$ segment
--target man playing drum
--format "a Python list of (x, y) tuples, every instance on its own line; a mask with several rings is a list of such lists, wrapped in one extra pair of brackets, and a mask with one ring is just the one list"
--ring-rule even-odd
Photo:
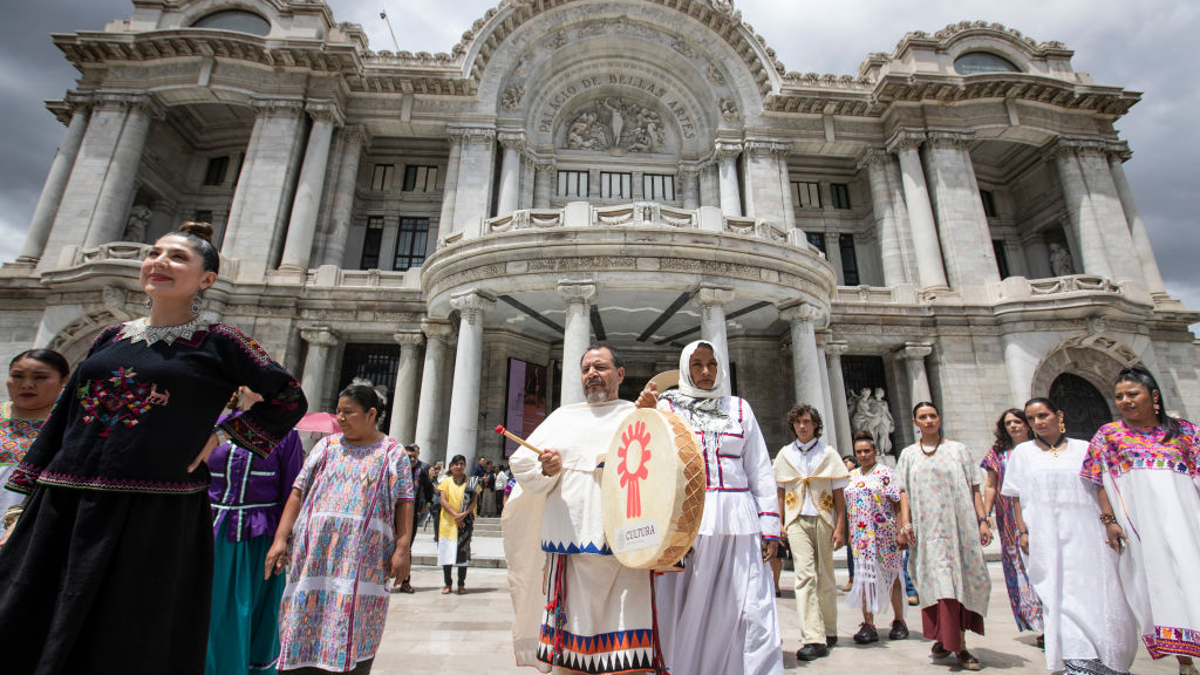
[(562, 406), (547, 417), (528, 439), (528, 444), (543, 450), (542, 456), (525, 447), (519, 448), (510, 459), (510, 468), (517, 483), (503, 512), (504, 543), (515, 613), (513, 639), (517, 664), (555, 672), (604, 673), (650, 671), (659, 663), (651, 602), (651, 571), (623, 567), (613, 556), (604, 534), (601, 500), (602, 469), (598, 467), (622, 421), (635, 409), (635, 404), (617, 399), (618, 387), (624, 377), (623, 359), (609, 346), (596, 345), (586, 351), (581, 362), (581, 377), (587, 402)]

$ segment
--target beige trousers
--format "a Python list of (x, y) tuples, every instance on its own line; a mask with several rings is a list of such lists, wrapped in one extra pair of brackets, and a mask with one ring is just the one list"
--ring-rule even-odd
[(799, 516), (787, 526), (787, 534), (792, 554), (795, 573), (795, 583), (794, 587), (803, 643), (826, 643), (826, 636), (837, 636), (837, 615), (835, 582), (833, 568), (832, 527), (818, 516)]

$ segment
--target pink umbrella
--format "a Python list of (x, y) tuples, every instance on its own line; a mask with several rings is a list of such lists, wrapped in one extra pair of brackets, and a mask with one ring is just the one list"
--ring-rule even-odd
[(306, 413), (294, 429), (303, 436), (318, 437), (342, 432), (334, 414), (323, 412)]

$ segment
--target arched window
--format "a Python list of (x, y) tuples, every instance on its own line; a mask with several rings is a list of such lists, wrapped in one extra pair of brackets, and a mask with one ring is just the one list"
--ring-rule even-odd
[(270, 32), (270, 23), (258, 14), (242, 10), (223, 10), (206, 15), (191, 25), (196, 28), (207, 28), (234, 31), (264, 36)]
[(1007, 59), (988, 52), (969, 52), (957, 58), (954, 63), (955, 71), (962, 75), (969, 75), (985, 73), (1010, 72), (1022, 72), (1017, 66)]

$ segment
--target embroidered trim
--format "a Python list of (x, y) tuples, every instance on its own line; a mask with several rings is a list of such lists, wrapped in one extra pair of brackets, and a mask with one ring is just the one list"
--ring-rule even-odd
[(128, 339), (132, 345), (144, 341), (148, 347), (159, 341), (171, 346), (176, 340), (191, 341), (195, 335), (208, 330), (210, 326), (216, 322), (216, 317), (210, 314), (200, 314), (186, 323), (173, 326), (149, 326), (145, 317), (126, 322), (122, 325), (117, 339)]
[(1141, 636), (1151, 657), (1156, 659), (1171, 655), (1176, 655), (1200, 657), (1200, 631), (1191, 629), (1161, 626), (1154, 626), (1154, 633)]
[(261, 458), (266, 458), (269, 454), (270, 450), (279, 444), (280, 440), (254, 424), (245, 414), (228, 419), (217, 426), (228, 434), (231, 442)]
[(11, 491), (29, 495), (32, 493), (36, 485), (38, 476), (42, 470), (22, 461), (17, 466), (10, 475), (4, 487)]
[(101, 491), (146, 493), (155, 494), (190, 494), (207, 490), (207, 482), (181, 483), (136, 479), (127, 479), (100, 477), (84, 477), (58, 473), (44, 472), (37, 479), (38, 484), (80, 489), (87, 489)]
[(209, 329), (211, 333), (221, 335), (233, 341), (237, 347), (251, 356), (259, 366), (265, 366), (271, 363), (272, 359), (259, 343), (232, 326), (222, 323), (213, 323)]

